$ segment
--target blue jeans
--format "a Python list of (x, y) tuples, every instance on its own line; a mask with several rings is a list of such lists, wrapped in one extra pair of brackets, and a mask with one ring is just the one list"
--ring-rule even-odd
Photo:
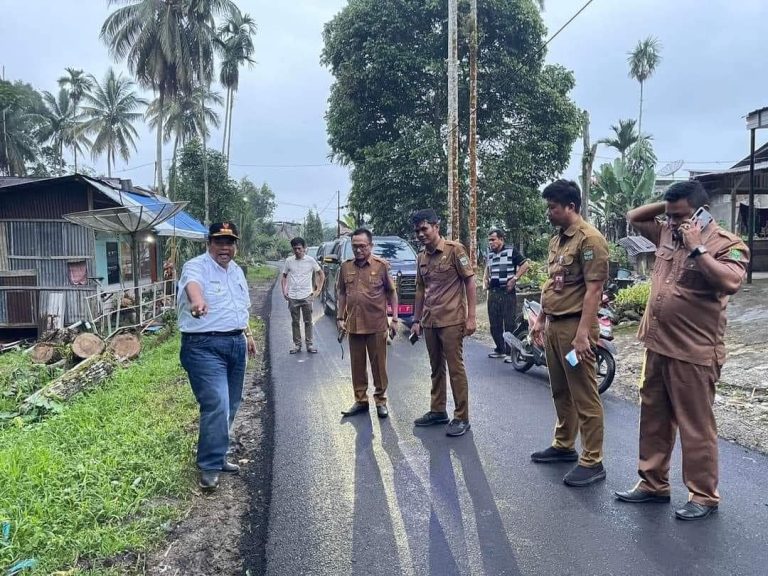
[(180, 357), (181, 364), (187, 372), (193, 392), (200, 407), (199, 433), (197, 455), (197, 467), (202, 470), (220, 470), (224, 465), (229, 444), (229, 431), (241, 402), (246, 366), (247, 347), (245, 337), (241, 335), (231, 336), (209, 336), (190, 334), (182, 334)]

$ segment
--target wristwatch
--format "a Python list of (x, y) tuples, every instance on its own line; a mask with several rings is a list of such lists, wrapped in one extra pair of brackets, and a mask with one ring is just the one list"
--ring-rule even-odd
[(703, 245), (698, 245), (700, 246), (697, 246), (691, 251), (690, 256), (693, 258), (695, 258), (702, 254), (708, 253), (708, 249)]

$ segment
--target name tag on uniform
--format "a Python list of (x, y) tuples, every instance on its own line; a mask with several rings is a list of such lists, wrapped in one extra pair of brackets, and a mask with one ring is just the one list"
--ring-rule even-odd
[(564, 285), (564, 274), (561, 272), (559, 272), (554, 275), (553, 280), (553, 290), (556, 292), (562, 292)]

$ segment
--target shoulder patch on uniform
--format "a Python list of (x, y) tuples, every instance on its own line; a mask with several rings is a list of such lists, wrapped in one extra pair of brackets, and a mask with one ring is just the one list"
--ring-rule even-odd
[(469, 265), (469, 261), (467, 257), (468, 256), (461, 256), (459, 259), (460, 264), (464, 267), (468, 266)]
[(588, 248), (583, 251), (582, 256), (584, 261), (590, 261), (594, 259), (594, 250), (590, 248)]
[(729, 257), (734, 260), (741, 261), (743, 257), (743, 251), (737, 248), (732, 248), (729, 253)]

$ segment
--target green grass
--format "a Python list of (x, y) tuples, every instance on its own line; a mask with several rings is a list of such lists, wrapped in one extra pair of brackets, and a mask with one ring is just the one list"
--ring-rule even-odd
[(277, 268), (267, 265), (248, 265), (247, 281), (250, 283), (255, 283), (262, 282), (274, 279), (277, 276), (278, 272)]
[(20, 404), (25, 398), (63, 373), (63, 369), (49, 367), (32, 363), (28, 355), (24, 355), (19, 350), (0, 355), (0, 427), (9, 422), (6, 417), (16, 412)]
[[(93, 567), (91, 574), (114, 573), (98, 562), (124, 552), (145, 550), (162, 538), (164, 523), (182, 513), (194, 477), (192, 460), (196, 429), (197, 407), (178, 361), (179, 340), (178, 335), (160, 345), (145, 343), (143, 356), (129, 367), (118, 371), (100, 389), (80, 397), (65, 408), (64, 412), (32, 426), (0, 429), (0, 521), (10, 521), (12, 528), (9, 542), (0, 544), (0, 573), (19, 560), (34, 558), (38, 561), (37, 569), (23, 574), (47, 574), (72, 567), (80, 560)], [(3, 359), (3, 365), (15, 365), (12, 360)]]

